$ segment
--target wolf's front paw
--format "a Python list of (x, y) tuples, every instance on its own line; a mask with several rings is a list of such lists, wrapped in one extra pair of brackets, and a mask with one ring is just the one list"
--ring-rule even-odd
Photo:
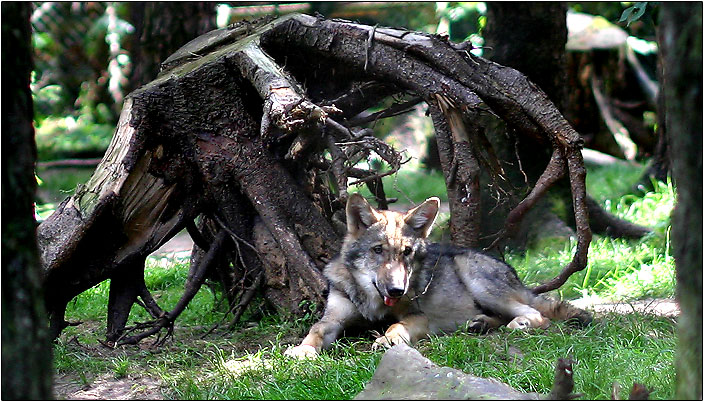
[(490, 326), (489, 326), (488, 322), (480, 318), (476, 318), (470, 322), (467, 328), (469, 333), (486, 334), (489, 330)]
[(507, 324), (507, 328), (514, 329), (527, 329), (531, 327), (530, 321), (527, 318), (523, 317), (517, 317)]
[(317, 358), (319, 354), (313, 346), (307, 345), (298, 345), (300, 346), (290, 347), (284, 352), (284, 355), (290, 357), (300, 359), (313, 359)]
[(540, 328), (545, 329), (549, 327), (550, 323), (549, 319), (537, 313), (535, 314), (528, 314), (521, 316), (515, 317), (512, 321), (507, 324), (507, 327), (511, 329), (520, 329), (522, 330), (530, 328)]
[(400, 324), (394, 324), (387, 330), (385, 334), (377, 338), (372, 346), (372, 350), (377, 350), (380, 348), (389, 348), (395, 345), (403, 343), (410, 344), (410, 335), (404, 326)]

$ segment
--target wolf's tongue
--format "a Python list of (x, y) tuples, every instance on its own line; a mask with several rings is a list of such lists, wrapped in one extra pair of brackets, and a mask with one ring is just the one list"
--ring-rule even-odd
[(384, 304), (388, 306), (392, 306), (396, 304), (398, 302), (399, 298), (393, 298), (386, 296), (384, 298)]

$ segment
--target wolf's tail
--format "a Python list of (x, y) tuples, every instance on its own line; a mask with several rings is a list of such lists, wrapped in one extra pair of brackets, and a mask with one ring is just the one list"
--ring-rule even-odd
[(592, 315), (587, 311), (576, 307), (565, 301), (560, 301), (541, 295), (536, 295), (530, 305), (546, 317), (552, 320), (563, 320), (577, 323), (582, 327), (589, 325), (593, 319)]

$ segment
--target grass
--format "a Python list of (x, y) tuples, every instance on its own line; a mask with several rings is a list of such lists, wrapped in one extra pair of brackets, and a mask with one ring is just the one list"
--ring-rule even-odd
[[(444, 179), (441, 172), (437, 171), (429, 171), (422, 169), (403, 169), (392, 175), (383, 177), (382, 179), (387, 198), (397, 198), (400, 204), (416, 204), (421, 202), (427, 198), (433, 196), (438, 196), (442, 202), (447, 202), (447, 194)], [(349, 192), (358, 192), (370, 200), (374, 198), (366, 186), (352, 187)]]
[[(595, 235), (589, 249), (588, 264), (585, 270), (572, 276), (560, 290), (562, 297), (595, 296), (609, 300), (625, 300), (649, 297), (672, 297), (674, 293), (674, 260), (671, 254), (669, 215), (675, 203), (675, 194), (671, 183), (657, 182), (654, 190), (645, 194), (641, 197), (629, 194), (613, 200), (607, 199), (601, 203), (606, 210), (626, 220), (652, 228), (653, 232), (643, 238), (635, 240), (623, 239), (615, 239)], [(508, 254), (506, 260), (514, 266), (526, 283), (530, 285), (537, 284), (555, 276), (571, 259), (575, 252), (576, 242), (572, 241), (560, 250), (548, 248), (541, 250), (529, 250), (522, 254)]]
[(584, 399), (610, 399), (611, 386), (614, 381), (628, 388), (635, 380), (657, 389), (657, 393), (651, 395), (655, 399), (668, 399), (673, 397), (674, 381), (673, 357), (676, 345), (674, 324), (672, 319), (641, 314), (621, 315), (611, 313), (601, 317), (587, 329), (576, 330), (559, 323), (545, 330), (537, 330), (525, 332), (502, 329), (491, 335), (483, 337), (462, 333), (449, 337), (439, 337), (418, 347), (421, 352), (436, 363), (454, 367), (477, 376), (498, 378), (512, 386), (525, 392), (549, 393), (554, 377), (554, 364), (559, 357), (569, 357), (577, 362), (574, 366), (575, 390), (585, 394)]
[(45, 161), (66, 158), (90, 158), (101, 157), (109, 145), (115, 128), (115, 124), (98, 124), (87, 121), (83, 118), (76, 119), (68, 115), (68, 117), (49, 117), (45, 119), (37, 126), (36, 133), (37, 154), (38, 160)]
[[(79, 387), (92, 384), (98, 377), (126, 378), (146, 376), (158, 379), (164, 386), (162, 391), (166, 399), (309, 399), (352, 399), (372, 376), (383, 352), (371, 351), (372, 337), (344, 338), (314, 361), (295, 361), (282, 356), (287, 346), (299, 342), (316, 317), (306, 316), (288, 320), (258, 307), (252, 307), (234, 331), (219, 329), (202, 339), (204, 332), (223, 318), (226, 311), (220, 295), (206, 287), (202, 288), (178, 320), (173, 339), (159, 350), (150, 348), (148, 339), (139, 347), (130, 346), (108, 349), (97, 342), (104, 337), (109, 285), (107, 281), (76, 297), (69, 305), (66, 319), (83, 321), (84, 325), (66, 328), (55, 348), (54, 363), (58, 374), (72, 379)], [(575, 391), (584, 393), (584, 399), (610, 399), (613, 381), (623, 385), (621, 398), (625, 399), (632, 382), (639, 382), (653, 388), (652, 399), (670, 399), (674, 397), (674, 353), (676, 346), (676, 325), (673, 319), (638, 313), (624, 315), (610, 313), (598, 315), (591, 327), (578, 330), (557, 322), (546, 330), (512, 331), (504, 328), (483, 337), (462, 332), (421, 341), (416, 348), (436, 364), (450, 366), (478, 376), (496, 378), (522, 391), (546, 393), (552, 387), (555, 361), (561, 356), (575, 359)], [(567, 298), (586, 296), (617, 300), (649, 297), (672, 296), (674, 287), (674, 263), (669, 250), (669, 213), (675, 200), (672, 184), (657, 183), (654, 191), (641, 196), (623, 195), (629, 187), (598, 186), (610, 177), (639, 178), (638, 167), (619, 168), (590, 171), (589, 191), (605, 208), (622, 217), (655, 228), (653, 233), (640, 240), (623, 240), (595, 237), (591, 245), (587, 270), (572, 277), (560, 292)], [(162, 307), (169, 310), (180, 297), (188, 272), (188, 260), (149, 258), (144, 279)], [(556, 248), (533, 249), (521, 254), (508, 254), (507, 258), (529, 285), (551, 277), (572, 258), (575, 246), (573, 242)], [(408, 172), (400, 172), (397, 176), (385, 178), (389, 196), (418, 202), (430, 195), (444, 194), (444, 184), (439, 172), (413, 179)], [(149, 316), (137, 305), (131, 313), (131, 322), (147, 320)]]

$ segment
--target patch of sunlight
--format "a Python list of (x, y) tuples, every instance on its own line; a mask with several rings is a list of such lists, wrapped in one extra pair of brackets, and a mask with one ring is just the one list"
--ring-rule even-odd
[(262, 359), (261, 354), (255, 354), (253, 355), (249, 355), (224, 361), (222, 365), (226, 370), (235, 375), (240, 375), (253, 370), (272, 370), (271, 359)]

